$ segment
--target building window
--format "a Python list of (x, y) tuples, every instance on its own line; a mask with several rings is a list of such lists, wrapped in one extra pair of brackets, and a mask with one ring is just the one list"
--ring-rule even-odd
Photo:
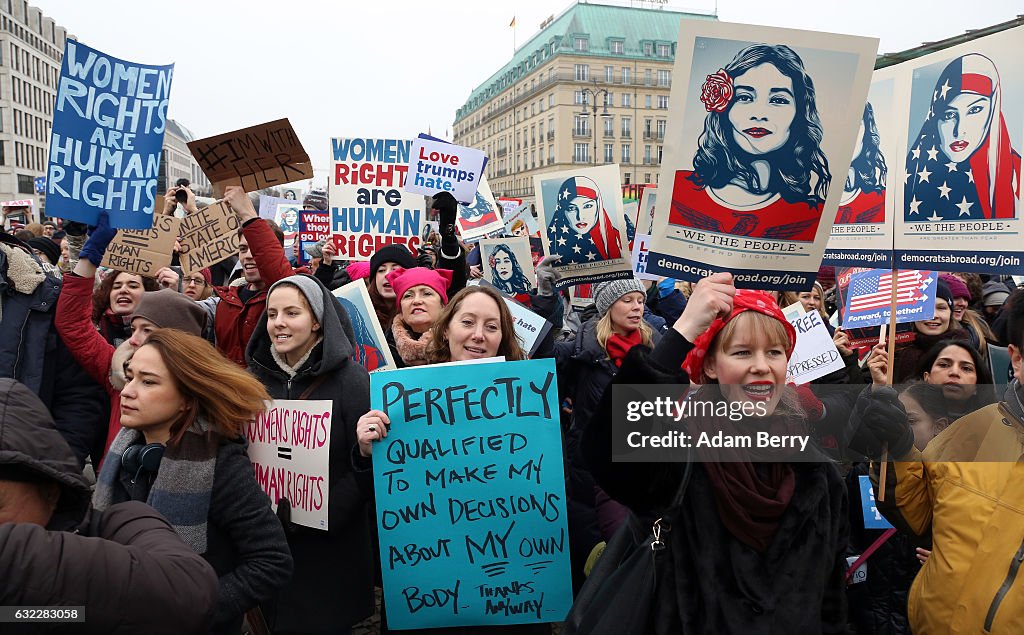
[(624, 138), (631, 138), (631, 117), (621, 117), (621, 136)]
[(579, 105), (589, 105), (589, 93), (584, 91), (574, 91), (574, 104)]
[(652, 106), (652, 97), (650, 94), (646, 94), (648, 95), (645, 95), (645, 108), (651, 108)]
[(631, 107), (631, 100), (632, 94), (628, 93), (622, 93), (622, 107)]
[(644, 83), (647, 87), (653, 85), (652, 73), (652, 69), (645, 69), (644, 74)]
[(631, 163), (631, 144), (622, 144), (622, 163), (627, 164)]
[(629, 84), (631, 81), (631, 68), (627, 67), (622, 67), (622, 84)]
[(666, 124), (667, 124), (666, 120), (658, 120), (656, 123), (656, 127), (657, 135), (658, 139), (664, 139), (666, 128)]
[(649, 57), (653, 55), (653, 43), (649, 42), (645, 42), (643, 45), (643, 55)]
[(605, 66), (605, 83), (612, 83), (614, 80), (614, 66)]
[(614, 40), (610, 42), (610, 52), (613, 54), (618, 54), (620, 55), (624, 53), (624, 45), (623, 41), (618, 40)]
[(573, 132), (575, 136), (589, 136), (590, 134), (587, 118), (579, 115), (574, 115), (574, 127)]
[(661, 87), (666, 87), (670, 86), (670, 82), (671, 72), (667, 70), (658, 70), (657, 75), (657, 85)]
[(659, 145), (657, 148), (657, 160), (658, 164), (661, 164), (662, 160), (663, 150), (663, 146)]
[(34, 192), (33, 176), (18, 174), (18, 190), (20, 194), (33, 194)]
[(549, 165), (554, 163), (555, 161), (555, 146), (553, 145), (549, 147), (548, 162)]
[[(652, 157), (652, 146), (648, 144), (644, 146), (644, 164), (650, 164)], [(649, 182), (650, 180), (648, 175), (645, 179), (645, 182)]]
[(614, 122), (613, 117), (604, 118), (604, 137), (614, 137)]
[(654, 121), (650, 118), (644, 118), (644, 138), (650, 138), (652, 134), (652, 122)]
[(668, 109), (669, 96), (665, 95), (659, 95), (657, 101), (657, 107), (660, 109)]
[(554, 93), (550, 93), (548, 97), (548, 107), (554, 107), (555, 105), (555, 98)]
[(587, 38), (579, 37), (575, 38), (574, 47), (575, 50), (581, 52), (587, 52), (589, 49), (589, 43)]
[(574, 143), (574, 162), (579, 163), (589, 163), (589, 145), (586, 143)]
[(614, 145), (609, 143), (604, 145), (604, 163), (614, 163)]
[(585, 64), (574, 64), (575, 76), (575, 81), (589, 81), (589, 65)]

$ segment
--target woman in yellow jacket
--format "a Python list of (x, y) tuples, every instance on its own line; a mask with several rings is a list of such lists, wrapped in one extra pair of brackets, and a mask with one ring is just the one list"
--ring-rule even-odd
[[(908, 617), (914, 633), (1024, 633), (1024, 445), (1024, 388), (1021, 384), (1024, 343), (1024, 294), (1018, 291), (1010, 308), (1011, 357), (1016, 379), (1009, 385), (1001, 402), (987, 406), (958, 419), (920, 451), (913, 447), (913, 436), (893, 390), (876, 384), (874, 389), (893, 393), (889, 407), (856, 409), (853, 418), (861, 423), (858, 435), (863, 441), (870, 437), (874, 456), (880, 456), (881, 443), (887, 443), (892, 458), (885, 484), (885, 501), (877, 506), (897, 529), (921, 535), (932, 532), (933, 551), (912, 585), (908, 602)], [(878, 499), (878, 467), (875, 463), (872, 473)]]

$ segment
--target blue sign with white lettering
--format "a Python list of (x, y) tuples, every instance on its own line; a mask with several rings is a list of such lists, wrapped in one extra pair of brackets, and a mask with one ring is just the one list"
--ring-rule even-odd
[(371, 374), (371, 406), (387, 413), (391, 421), (388, 436), (373, 447), (373, 464), (381, 561), (389, 627), (399, 629), (554, 622), (563, 620), (572, 603), (557, 383), (553, 359), (514, 362), (435, 365)]
[(111, 227), (142, 230), (151, 227), (173, 69), (173, 65), (149, 66), (117, 59), (68, 38), (66, 45), (55, 104), (46, 182), (47, 214), (93, 225), (100, 211), (108, 210)]
[(864, 524), (865, 529), (892, 529), (893, 525), (886, 520), (877, 509), (875, 498), (871, 482), (869, 476), (865, 475), (858, 476), (861, 496), (861, 502)]

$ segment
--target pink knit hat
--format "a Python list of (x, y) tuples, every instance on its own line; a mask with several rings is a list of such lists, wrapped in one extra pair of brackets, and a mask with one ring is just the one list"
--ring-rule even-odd
[(346, 271), (349, 277), (352, 281), (368, 278), (370, 271), (370, 265), (368, 261), (357, 261), (351, 263), (346, 267)]
[(425, 285), (431, 288), (441, 296), (444, 306), (448, 303), (447, 289), (452, 280), (452, 271), (444, 269), (436, 270), (423, 267), (418, 267), (407, 269), (397, 267), (385, 276), (396, 294), (396, 305), (400, 307), (401, 299), (405, 292), (409, 289), (416, 286)]

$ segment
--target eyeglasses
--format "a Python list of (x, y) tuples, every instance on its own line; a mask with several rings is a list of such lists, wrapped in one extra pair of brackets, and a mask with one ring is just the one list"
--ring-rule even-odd
[(184, 281), (185, 286), (188, 286), (189, 284), (193, 284), (196, 286), (205, 286), (206, 283), (204, 278), (200, 277), (193, 278), (185, 278)]

